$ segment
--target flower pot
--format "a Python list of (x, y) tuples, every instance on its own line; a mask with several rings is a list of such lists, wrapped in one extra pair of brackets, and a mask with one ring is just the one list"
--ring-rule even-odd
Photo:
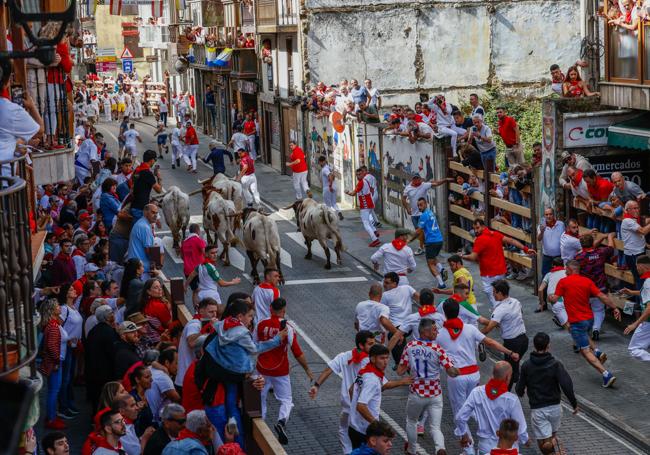
[(9, 373), (3, 373), (2, 371), (10, 370), (15, 367), (18, 363), (19, 355), (19, 346), (14, 343), (8, 343), (7, 346), (7, 355), (6, 360), (3, 353), (0, 349), (0, 379), (11, 382), (17, 382), (19, 378), (19, 373), (20, 369), (17, 368)]

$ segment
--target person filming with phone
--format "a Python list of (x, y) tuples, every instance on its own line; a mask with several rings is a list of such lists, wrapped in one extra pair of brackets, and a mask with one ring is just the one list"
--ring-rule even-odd
[[(11, 85), (12, 73), (12, 60), (3, 58), (0, 61), (0, 162), (12, 160), (17, 152), (22, 155), (27, 151), (25, 144), (36, 145), (44, 130), (43, 121), (33, 101), (27, 92), (19, 85)], [(4, 164), (2, 168), (1, 175), (11, 175), (11, 169), (9, 164)]]

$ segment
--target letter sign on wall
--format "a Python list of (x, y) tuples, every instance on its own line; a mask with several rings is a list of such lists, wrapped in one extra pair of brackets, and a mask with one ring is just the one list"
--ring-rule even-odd
[(564, 148), (592, 147), (607, 146), (608, 127), (614, 124), (630, 118), (630, 112), (626, 110), (618, 114), (612, 114), (612, 110), (600, 116), (598, 113), (578, 114), (564, 114), (564, 127), (563, 131), (564, 139)]

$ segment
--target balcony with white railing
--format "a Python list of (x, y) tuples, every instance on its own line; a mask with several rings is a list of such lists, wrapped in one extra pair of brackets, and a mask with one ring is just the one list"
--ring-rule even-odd
[(278, 0), (278, 23), (280, 27), (292, 26), (296, 26), (298, 23), (299, 7), (298, 0)]
[(291, 28), (296, 27), (298, 23), (299, 8), (299, 4), (298, 0), (258, 0), (255, 2), (256, 14), (256, 25), (258, 33), (274, 33), (280, 31), (292, 31)]
[(140, 33), (139, 47), (145, 48), (162, 49), (167, 49), (170, 38), (169, 25), (142, 25), (138, 27), (139, 35)]

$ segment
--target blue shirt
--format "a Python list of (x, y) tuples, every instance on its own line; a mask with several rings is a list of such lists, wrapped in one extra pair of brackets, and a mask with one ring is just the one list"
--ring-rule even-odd
[(202, 160), (207, 163), (211, 161), (213, 168), (213, 172), (215, 175), (219, 173), (225, 173), (225, 164), (224, 155), (226, 155), (230, 158), (230, 162), (233, 163), (233, 156), (231, 152), (225, 149), (217, 148), (212, 149), (209, 155)]
[(130, 234), (127, 255), (127, 259), (136, 258), (140, 259), (143, 263), (145, 272), (150, 272), (150, 267), (149, 260), (145, 248), (154, 246), (154, 237), (151, 223), (143, 216), (134, 224)]
[(418, 227), (424, 230), (425, 244), (439, 243), (443, 242), (443, 237), (438, 224), (437, 220), (435, 216), (429, 208), (428, 208), (421, 214)]
[(361, 102), (367, 102), (368, 97), (368, 93), (366, 88), (360, 85), (358, 89), (352, 88), (350, 90), (350, 94), (357, 105)]

